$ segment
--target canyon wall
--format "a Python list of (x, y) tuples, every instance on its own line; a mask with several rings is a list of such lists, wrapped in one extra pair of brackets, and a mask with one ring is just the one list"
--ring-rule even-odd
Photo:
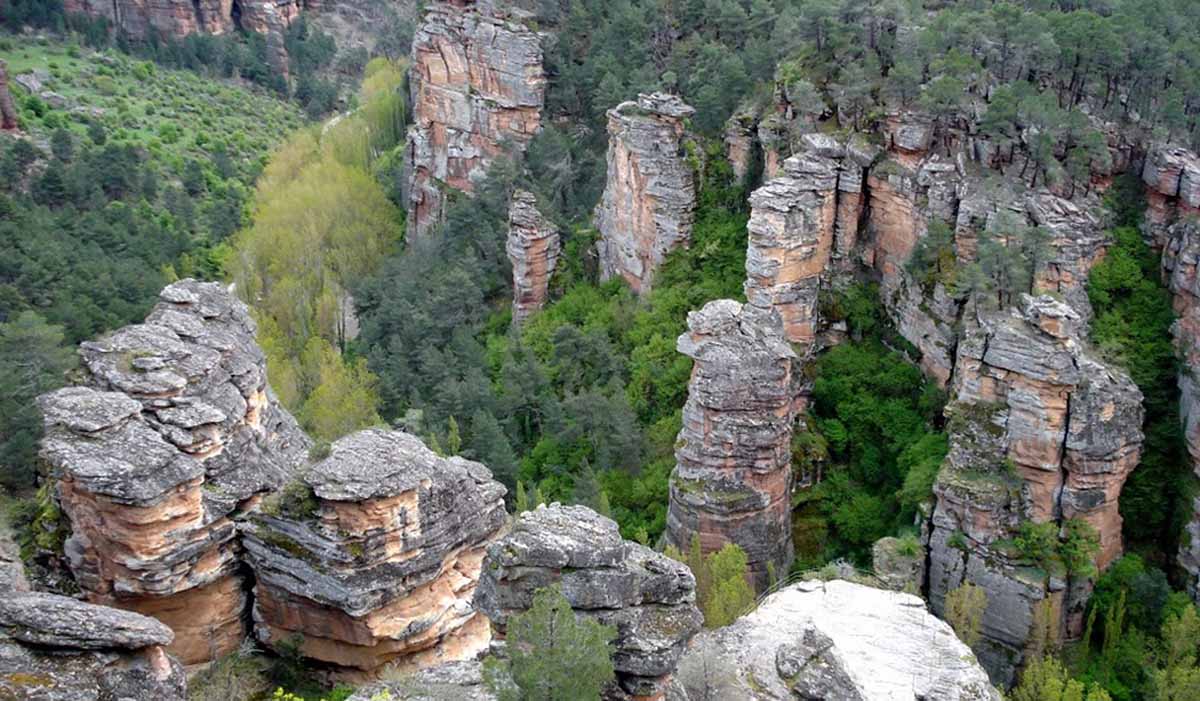
[(639, 544), (621, 539), (616, 523), (583, 506), (550, 505), (521, 514), (508, 534), (489, 549), (475, 603), (490, 619), (499, 636), (504, 634), (509, 618), (530, 609), (537, 589), (558, 585), (577, 614), (617, 628), (617, 636), (612, 645), (616, 678), (604, 695), (612, 701), (662, 701), (666, 697), (677, 662), (702, 624), (702, 615), (695, 605), (695, 578), (686, 566)]
[(442, 222), (447, 188), (470, 194), (493, 162), (507, 153), (521, 153), (540, 128), (546, 84), (540, 35), (526, 24), (531, 15), (505, 3), (459, 0), (430, 3), (413, 39), (410, 75), (414, 122), (409, 131), (405, 155), (404, 195), (408, 211), (407, 225), (409, 237), (421, 237)]
[(125, 608), (158, 618), (176, 632), (170, 651), (188, 665), (209, 660), (236, 648), (244, 637), (243, 619), (246, 603), (235, 522), (255, 507), (262, 494), (281, 486), (304, 458), (310, 441), (275, 400), (267, 383), (265, 358), (254, 340), (255, 327), (246, 307), (218, 284), (184, 280), (168, 286), (144, 323), (128, 326), (80, 346), (85, 384), (56, 391), (38, 398), (46, 422), (41, 454), (56, 481), (54, 497), (71, 526), (62, 552), (83, 594), (90, 601)]
[(257, 639), (272, 646), (300, 634), (302, 655), (332, 666), (343, 678), (369, 679), (387, 664), (400, 671), (471, 658), (486, 650), (490, 637), (488, 624), (471, 604), (487, 544), (498, 536), (506, 520), (503, 497), (506, 491), (483, 465), (457, 457), (439, 458), (416, 437), (399, 431), (368, 429), (335, 441), (328, 457), (307, 469), (300, 480), (264, 502), (262, 509), (242, 525), (247, 559), (255, 574), (254, 617)]
[(688, 315), (688, 331), (679, 337), (676, 349), (695, 360), (675, 452), (677, 464), (671, 476), (666, 539), (685, 552), (696, 537), (704, 553), (713, 553), (732, 541), (747, 554), (751, 581), (759, 592), (766, 588), (772, 576), (783, 577), (788, 572), (793, 556), (791, 533), (791, 441), (795, 412), (794, 366), (797, 356), (787, 342), (778, 312), (719, 299)]
[(988, 595), (980, 644), (974, 648), (998, 684), (1009, 684), (1032, 636), (1037, 606), (1048, 606), (1056, 638), (1077, 636), (1082, 631), (1084, 607), (1092, 587), (1088, 573), (1064, 568), (1061, 563), (1031, 563), (1012, 541), (1023, 522), (1051, 523), (1068, 536), (1071, 519), (1083, 519), (1099, 533), (1099, 549), (1091, 564), (1100, 571), (1122, 553), (1118, 499), (1123, 483), (1140, 459), (1142, 412), (1140, 391), (1126, 373), (1100, 361), (1088, 347), (1081, 316), (1071, 307), (1048, 296), (1025, 296), (1020, 309), (970, 314), (957, 350), (951, 401), (946, 410), (951, 449), (934, 486), (936, 504), (930, 524), (928, 594), (933, 611), (942, 614), (947, 593), (967, 580), (984, 588)]
[(539, 211), (535, 196), (526, 190), (518, 190), (513, 193), (509, 211), (509, 226), (506, 244), (506, 251), (512, 266), (513, 286), (512, 324), (519, 325), (546, 304), (549, 292), (548, 287), (562, 249), (558, 228)]
[(686, 120), (695, 110), (672, 94), (640, 94), (637, 100), (626, 102), (608, 111), (607, 185), (595, 212), (595, 223), (600, 235), (598, 246), (602, 280), (621, 276), (638, 295), (649, 291), (654, 274), (670, 251), (690, 245), (696, 199), (695, 173), (685, 151)]

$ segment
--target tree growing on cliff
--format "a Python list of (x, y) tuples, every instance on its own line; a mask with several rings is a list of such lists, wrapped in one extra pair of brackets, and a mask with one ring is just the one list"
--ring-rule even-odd
[(962, 584), (947, 594), (945, 604), (945, 617), (960, 639), (969, 647), (973, 647), (980, 641), (982, 628), (982, 617), (987, 605), (986, 591), (981, 587), (965, 580)]
[(686, 555), (673, 546), (666, 547), (664, 554), (687, 565), (696, 578), (697, 604), (704, 615), (705, 627), (716, 628), (730, 624), (749, 609), (754, 602), (754, 592), (748, 581), (748, 563), (745, 552), (735, 543), (727, 543), (721, 550), (707, 555), (703, 554), (698, 536), (694, 536)]
[(559, 587), (539, 589), (534, 596), (532, 606), (525, 612), (511, 618), (507, 627), (507, 662), (491, 656), (484, 663), (484, 681), (500, 701), (559, 701), (567, 699), (598, 699), (604, 686), (614, 678), (614, 673), (609, 644), (617, 635), (616, 629), (576, 615)]

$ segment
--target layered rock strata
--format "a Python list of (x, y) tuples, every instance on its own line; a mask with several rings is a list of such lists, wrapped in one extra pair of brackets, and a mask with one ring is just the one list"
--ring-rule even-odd
[(247, 559), (255, 574), (254, 617), (257, 637), (269, 646), (302, 635), (301, 652), (308, 658), (334, 666), (349, 678), (366, 677), (387, 664), (406, 669), (471, 658), (486, 648), (490, 638), (488, 624), (471, 605), (487, 545), (505, 524), (504, 489), (481, 464), (456, 457), (441, 459), (410, 433), (370, 428), (334, 442), (329, 456), (306, 471), (299, 482), (285, 489), (278, 502), (268, 499), (261, 512), (242, 525)]
[(598, 246), (602, 280), (621, 276), (639, 295), (650, 290), (654, 274), (670, 251), (690, 245), (696, 199), (695, 175), (685, 152), (686, 120), (695, 110), (675, 96), (655, 93), (639, 95), (637, 101), (626, 102), (608, 111), (607, 183), (602, 198), (596, 209), (595, 222), (600, 235)]
[(254, 340), (255, 326), (245, 306), (218, 284), (184, 280), (168, 286), (144, 323), (128, 326), (79, 347), (86, 384), (62, 389), (38, 398), (46, 422), (41, 454), (57, 480), (55, 495), (72, 528), (63, 550), (79, 587), (90, 601), (126, 608), (159, 618), (176, 632), (170, 650), (186, 664), (207, 661), (235, 648), (244, 636), (243, 617), (246, 602), (239, 567), (235, 520), (254, 507), (262, 494), (281, 486), (306, 454), (309, 443), (293, 419), (275, 400), (267, 384), (265, 358)]
[(941, 701), (1000, 701), (1001, 697), (967, 646), (956, 638), (950, 626), (931, 615), (919, 597), (836, 580), (798, 582), (768, 596), (753, 612), (720, 629), (706, 631), (697, 636), (680, 663), (677, 675), (689, 699), (743, 699), (761, 701), (808, 699), (824, 701), (864, 701), (880, 699), (903, 701), (934, 699)]
[(975, 315), (959, 344), (953, 386), (954, 401), (946, 408), (951, 448), (933, 489), (937, 499), (929, 542), (929, 599), (934, 610), (941, 614), (947, 593), (967, 580), (983, 587), (989, 597), (982, 624), (983, 640), (976, 650), (996, 682), (1008, 684), (1032, 634), (1036, 607), (1048, 606), (1056, 623), (1055, 636), (1078, 635), (1091, 583), (1077, 572), (1038, 570), (1009, 544), (1025, 520), (1063, 525), (1069, 519), (1082, 519), (1097, 530), (1100, 546), (1093, 563), (1102, 570), (1122, 553), (1118, 498), (1126, 478), (1138, 463), (1142, 440), (1142, 393), (1125, 373), (1101, 362), (1087, 349), (1081, 317), (1071, 307), (1048, 296), (1023, 298), (1023, 309)]
[[(1178, 380), (1180, 395), (1180, 410), (1186, 444), (1195, 475), (1200, 478), (1200, 385), (1197, 378), (1197, 371), (1200, 367), (1200, 257), (1200, 225), (1193, 219), (1179, 222), (1168, 228), (1162, 259), (1164, 276), (1173, 295), (1174, 307), (1178, 318), (1172, 329), (1181, 362)], [(1183, 538), (1178, 563), (1188, 574), (1188, 588), (1194, 599), (1200, 602), (1200, 496), (1193, 501), (1193, 514), (1186, 531), (1189, 537)]]
[(790, 520), (791, 442), (794, 419), (793, 364), (797, 357), (784, 336), (782, 322), (776, 311), (719, 299), (688, 315), (689, 330), (678, 338), (677, 350), (695, 360), (675, 452), (677, 464), (671, 476), (667, 539), (685, 551), (696, 537), (704, 554), (715, 552), (730, 542), (745, 550), (754, 587), (763, 590), (772, 576), (781, 576), (789, 570), (793, 555)]
[(690, 638), (701, 628), (702, 616), (695, 605), (695, 579), (686, 566), (648, 548), (621, 538), (616, 523), (584, 507), (552, 505), (521, 514), (509, 533), (489, 549), (475, 602), (501, 637), (510, 618), (531, 608), (536, 590), (558, 585), (576, 613), (617, 628), (612, 657), (617, 679), (606, 692), (606, 698), (648, 701), (664, 698), (674, 669)]
[(186, 697), (186, 679), (181, 665), (167, 654), (166, 649), (173, 639), (172, 631), (156, 620), (131, 612), (84, 603), (70, 598), (51, 594), (6, 592), (0, 599), (0, 698), (34, 701), (53, 701), (95, 699), (161, 699), (165, 701), (183, 701)]
[(521, 22), (527, 15), (506, 3), (461, 0), (430, 3), (413, 40), (410, 74), (414, 124), (409, 131), (405, 159), (405, 197), (408, 204), (408, 235), (420, 237), (442, 221), (446, 187), (470, 194), (495, 159), (511, 151), (521, 152), (540, 128), (546, 83), (540, 35)]
[(1163, 144), (1152, 146), (1144, 160), (1141, 175), (1146, 188), (1146, 208), (1144, 221), (1147, 237), (1154, 247), (1161, 249), (1168, 243), (1169, 236), (1168, 229), (1173, 223), (1187, 216), (1200, 213), (1200, 157), (1186, 149)]
[(539, 211), (535, 196), (527, 191), (519, 190), (513, 193), (509, 211), (509, 227), (506, 245), (506, 251), (512, 266), (513, 282), (512, 322), (518, 326), (526, 319), (544, 306), (548, 298), (548, 287), (562, 249), (558, 228)]

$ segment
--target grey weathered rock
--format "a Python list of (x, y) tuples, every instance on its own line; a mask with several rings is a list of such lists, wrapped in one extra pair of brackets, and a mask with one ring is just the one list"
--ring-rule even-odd
[(513, 323), (518, 325), (545, 305), (548, 298), (548, 285), (556, 267), (561, 248), (560, 238), (557, 226), (538, 211), (536, 197), (528, 191), (518, 190), (513, 193), (509, 211), (509, 226), (506, 249), (513, 270), (513, 296), (512, 315)]
[(671, 250), (689, 245), (696, 204), (694, 174), (684, 152), (685, 120), (695, 110), (675, 96), (656, 93), (639, 95), (638, 100), (626, 102), (608, 111), (607, 186), (595, 213), (596, 228), (601, 232), (598, 244), (602, 280), (620, 276), (639, 294), (649, 290), (654, 273)]
[(471, 660), (448, 663), (417, 671), (398, 681), (379, 682), (361, 687), (347, 701), (377, 701), (381, 698), (389, 698), (399, 701), (495, 701), (496, 697), (483, 682), (481, 662)]
[(300, 483), (287, 487), (277, 503), (272, 499), (242, 527), (246, 558), (256, 576), (254, 615), (258, 640), (271, 645), (299, 633), (305, 638), (300, 651), (308, 657), (357, 672), (370, 673), (389, 663), (418, 666), (472, 657), (488, 646), (488, 625), (470, 605), (487, 544), (498, 535), (506, 520), (503, 499), (505, 490), (483, 465), (457, 457), (441, 458), (411, 434), (383, 429), (366, 429), (334, 442), (329, 456), (306, 471)]
[(679, 657), (701, 625), (702, 617), (695, 605), (695, 579), (687, 567), (644, 546), (621, 539), (616, 523), (584, 507), (552, 505), (521, 514), (510, 532), (490, 548), (474, 603), (489, 618), (498, 634), (503, 635), (509, 618), (530, 608), (536, 590), (557, 584), (577, 614), (588, 616), (618, 629), (612, 657), (618, 680), (610, 692), (611, 698), (663, 698)]
[(700, 633), (682, 659), (677, 676), (690, 699), (743, 699), (759, 701), (806, 699), (817, 701), (917, 701), (924, 699), (943, 701), (997, 701), (1001, 698), (967, 646), (960, 642), (948, 625), (928, 613), (921, 598), (836, 580), (828, 582), (808, 581), (793, 584), (769, 596), (753, 611), (727, 627)]
[(94, 699), (162, 699), (166, 701), (182, 701), (186, 696), (186, 678), (179, 663), (167, 655), (163, 648), (174, 638), (171, 630), (153, 619), (135, 613), (84, 603), (59, 595), (32, 593), (9, 594), (0, 599), (0, 698), (36, 701), (90, 701)]
[(546, 83), (540, 35), (511, 14), (507, 3), (464, 1), (429, 3), (413, 39), (411, 76), (413, 116), (405, 158), (405, 198), (408, 204), (408, 235), (421, 236), (442, 221), (446, 186), (470, 194), (493, 162), (511, 149), (521, 153), (539, 129)]
[(1051, 297), (1024, 297), (1022, 310), (977, 314), (959, 342), (953, 387), (954, 399), (947, 409), (950, 450), (933, 490), (937, 499), (929, 542), (929, 598), (934, 611), (942, 612), (946, 594), (966, 580), (983, 587), (988, 595), (980, 645), (975, 648), (997, 683), (1009, 684), (1032, 630), (1035, 606), (1052, 606), (1059, 614), (1058, 636), (1078, 635), (1082, 628), (1083, 606), (1091, 586), (1086, 578), (1036, 570), (1003, 544), (1026, 521), (1059, 523), (1081, 517), (1097, 530), (1101, 542), (1094, 562), (1101, 570), (1121, 555), (1122, 545), (1118, 499), (1123, 483), (1138, 462), (1142, 440), (1142, 394), (1126, 373), (1099, 362), (1087, 347), (1079, 313)]
[[(38, 398), (46, 426), (40, 453), (57, 477), (56, 496), (72, 528), (64, 552), (77, 582), (90, 601), (130, 608), (159, 618), (176, 632), (172, 651), (190, 665), (235, 648), (243, 636), (242, 618), (245, 602), (238, 566), (234, 520), (253, 507), (262, 494), (279, 487), (305, 458), (310, 441), (275, 399), (267, 383), (265, 357), (254, 340), (255, 326), (246, 307), (219, 284), (184, 280), (168, 286), (144, 323), (125, 327), (79, 347), (85, 373), (85, 386), (64, 388)], [(199, 606), (208, 613), (203, 620), (192, 615)]]
[[(886, 537), (876, 541), (872, 549), (872, 568), (876, 577), (889, 589), (916, 594), (920, 592), (924, 583), (926, 550), (918, 543), (909, 543), (894, 537)], [(915, 546), (915, 550), (910, 552), (906, 548)]]
[(781, 317), (773, 310), (719, 299), (688, 315), (689, 331), (678, 338), (677, 349), (695, 360), (676, 449), (677, 465), (671, 477), (667, 540), (686, 551), (694, 537), (699, 539), (703, 553), (713, 553), (732, 541), (746, 552), (754, 585), (761, 590), (766, 586), (771, 568), (777, 574), (787, 572), (793, 556), (790, 524), (791, 448), (795, 393), (793, 385), (795, 353), (784, 338)]
[(1145, 157), (1142, 172), (1142, 180), (1146, 186), (1147, 204), (1144, 225), (1151, 240), (1159, 247), (1166, 245), (1168, 240), (1168, 227), (1185, 216), (1200, 213), (1200, 157), (1188, 149), (1167, 144), (1154, 144)]

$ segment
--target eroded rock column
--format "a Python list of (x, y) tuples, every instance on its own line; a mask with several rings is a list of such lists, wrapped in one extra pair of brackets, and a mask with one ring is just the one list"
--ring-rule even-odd
[(527, 18), (518, 9), (506, 7), (506, 2), (431, 2), (413, 40), (411, 70), (414, 125), (410, 128), (405, 159), (405, 194), (408, 204), (408, 235), (420, 237), (442, 221), (446, 186), (470, 194), (494, 160), (510, 149), (521, 153), (540, 127), (546, 82), (540, 36), (521, 21)]
[(600, 234), (598, 245), (602, 280), (620, 276), (639, 294), (649, 291), (654, 274), (669, 252), (690, 243), (696, 200), (694, 173), (685, 153), (686, 120), (695, 110), (675, 96), (656, 93), (639, 95), (638, 100), (623, 103), (608, 112), (607, 184), (595, 214), (596, 226)]
[(335, 441), (327, 458), (307, 469), (302, 479), (268, 501), (242, 528), (248, 561), (255, 573), (254, 620), (258, 639), (272, 646), (299, 634), (303, 656), (338, 667), (347, 678), (367, 678), (387, 664), (405, 670), (475, 657), (490, 641), (489, 625), (471, 605), (487, 544), (497, 537), (506, 520), (503, 498), (505, 491), (484, 465), (457, 457), (440, 458), (410, 433), (371, 428)]
[(689, 331), (679, 337), (676, 349), (695, 360), (676, 450), (677, 465), (671, 476), (667, 540), (685, 551), (697, 537), (704, 553), (714, 552), (730, 542), (746, 551), (753, 583), (760, 592), (772, 576), (785, 577), (793, 556), (790, 521), (791, 454), (790, 447), (794, 417), (793, 362), (797, 357), (784, 336), (782, 321), (776, 311), (719, 299), (688, 315)]
[(703, 618), (695, 603), (695, 580), (688, 567), (644, 546), (622, 539), (616, 523), (582, 506), (550, 505), (520, 515), (511, 532), (489, 549), (475, 602), (501, 636), (510, 618), (531, 608), (536, 590), (558, 585), (576, 613), (617, 629), (612, 658), (617, 677), (606, 693), (605, 699), (652, 701), (664, 699), (677, 663), (692, 636), (700, 630)]
[(1118, 498), (1124, 482), (1139, 460), (1142, 441), (1142, 393), (1124, 372), (1102, 363), (1088, 349), (1079, 313), (1048, 296), (1024, 296), (1022, 309), (977, 315), (958, 346), (953, 401), (946, 409), (951, 450), (933, 488), (936, 498), (930, 541), (929, 599), (935, 611), (941, 613), (946, 594), (966, 580), (985, 588), (989, 602), (983, 618), (983, 640), (976, 650), (997, 683), (1009, 683), (1032, 634), (1036, 606), (1049, 606), (1056, 619), (1056, 636), (1078, 636), (1091, 583), (1086, 578), (1067, 571), (1040, 571), (1010, 546), (1023, 521), (1061, 524), (1068, 519), (1081, 518), (1097, 530), (1100, 548), (1093, 561), (1101, 571), (1121, 554), (1122, 544)]
[(278, 405), (267, 384), (265, 358), (254, 340), (255, 327), (246, 307), (218, 284), (184, 280), (168, 286), (144, 323), (128, 326), (79, 347), (87, 385), (62, 389), (38, 398), (46, 421), (41, 453), (56, 480), (56, 498), (71, 526), (63, 551), (80, 589), (89, 600), (143, 613), (165, 622), (176, 633), (169, 649), (187, 665), (207, 661), (235, 649), (243, 638), (246, 601), (238, 559), (235, 521), (255, 507), (260, 496), (284, 483), (307, 452), (309, 442), (290, 415)]
[(513, 324), (518, 325), (545, 305), (548, 297), (548, 284), (556, 267), (561, 248), (558, 228), (539, 211), (535, 196), (527, 191), (519, 190), (513, 193), (509, 211), (509, 226), (506, 249), (512, 267), (513, 279), (513, 295), (512, 318)]

